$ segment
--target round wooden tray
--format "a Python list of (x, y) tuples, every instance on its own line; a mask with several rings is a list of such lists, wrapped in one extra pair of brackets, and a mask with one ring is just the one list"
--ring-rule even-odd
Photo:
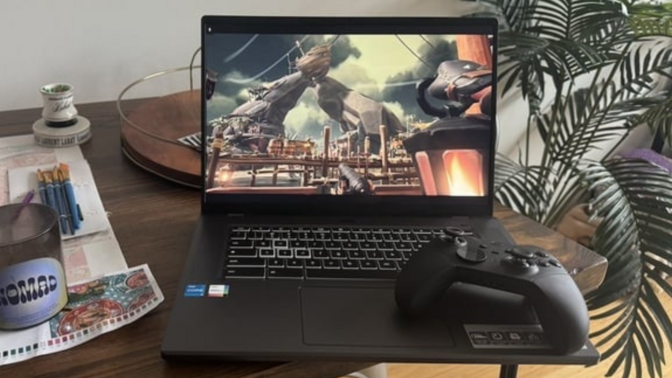
[(127, 157), (140, 167), (169, 180), (191, 187), (202, 187), (200, 153), (196, 150), (178, 142), (178, 138), (200, 131), (200, 90), (196, 89), (172, 94), (146, 101), (126, 114), (119, 109), (122, 116), (121, 131), (122, 150)]

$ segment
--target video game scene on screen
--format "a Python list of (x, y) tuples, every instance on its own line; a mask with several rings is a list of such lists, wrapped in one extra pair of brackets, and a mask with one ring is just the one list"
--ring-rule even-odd
[(236, 194), (408, 195), (487, 196), (492, 131), (492, 37), (487, 35), (248, 35), (213, 34), (204, 39), (210, 53), (204, 57), (207, 160), (205, 182), (207, 193)]

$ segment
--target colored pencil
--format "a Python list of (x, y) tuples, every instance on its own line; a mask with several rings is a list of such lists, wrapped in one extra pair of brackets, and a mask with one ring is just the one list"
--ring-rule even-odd
[(62, 180), (60, 176), (59, 170), (57, 167), (53, 169), (52, 175), (54, 182), (54, 187), (57, 200), (57, 204), (59, 205), (59, 211), (63, 214), (60, 216), (65, 216), (65, 222), (67, 226), (68, 233), (74, 235), (75, 231), (74, 226), (71, 219), (72, 219), (67, 201), (67, 196), (64, 189)]
[(46, 195), (45, 188), (45, 181), (44, 176), (40, 169), (38, 169), (36, 175), (37, 175), (38, 185), (38, 191), (40, 199), (42, 204), (47, 205), (49, 205)]
[(49, 205), (57, 211), (59, 216), (59, 220), (61, 227), (61, 233), (67, 233), (66, 217), (62, 210), (62, 206), (58, 200), (55, 190), (52, 176), (52, 172), (47, 171), (43, 172), (46, 184), (46, 188), (47, 198)]
[(74, 187), (73, 187), (70, 176), (69, 167), (66, 163), (61, 163), (59, 166), (59, 171), (62, 176), (61, 178), (63, 182), (64, 189), (67, 197), (72, 222), (75, 230), (78, 230), (80, 227), (80, 221), (83, 220), (81, 216), (81, 211), (75, 197)]

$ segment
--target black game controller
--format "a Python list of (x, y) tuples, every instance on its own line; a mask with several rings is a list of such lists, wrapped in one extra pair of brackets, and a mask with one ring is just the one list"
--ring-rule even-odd
[(462, 234), (457, 229), (445, 230), (444, 235), (426, 244), (412, 256), (398, 276), (396, 284), (396, 301), (401, 311), (410, 316), (421, 316), (429, 310), (454, 282), (462, 282), (518, 294), (526, 297), (534, 308), (550, 344), (557, 352), (565, 354), (575, 352), (585, 345), (588, 337), (589, 317), (584, 298), (573, 280), (560, 263), (538, 247), (505, 245), (501, 243), (485, 241), (475, 237)]

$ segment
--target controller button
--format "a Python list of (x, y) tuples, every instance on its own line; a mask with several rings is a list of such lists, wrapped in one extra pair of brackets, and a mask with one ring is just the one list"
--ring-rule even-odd
[(525, 259), (528, 259), (534, 257), (533, 253), (525, 249), (517, 247), (513, 247), (506, 250), (506, 252), (510, 254), (514, 257)]
[(484, 251), (477, 249), (462, 248), (458, 248), (457, 255), (464, 260), (470, 262), (477, 263), (485, 261), (487, 259), (487, 255)]
[(481, 249), (486, 249), (489, 247), (485, 244), (480, 244), (479, 247)]
[(509, 256), (503, 261), (507, 264), (516, 268), (529, 268), (530, 266), (528, 260)]
[(557, 267), (561, 267), (561, 265), (558, 261), (554, 260), (549, 260), (549, 263), (554, 266)]
[(536, 256), (544, 258), (548, 258), (550, 256), (546, 253), (541, 251), (536, 251), (535, 254)]
[(549, 262), (547, 261), (541, 261), (537, 264), (540, 266), (545, 267), (549, 267), (551, 266)]
[(527, 260), (518, 258), (514, 258), (512, 261), (514, 265), (524, 268), (529, 268), (530, 266), (530, 265)]

